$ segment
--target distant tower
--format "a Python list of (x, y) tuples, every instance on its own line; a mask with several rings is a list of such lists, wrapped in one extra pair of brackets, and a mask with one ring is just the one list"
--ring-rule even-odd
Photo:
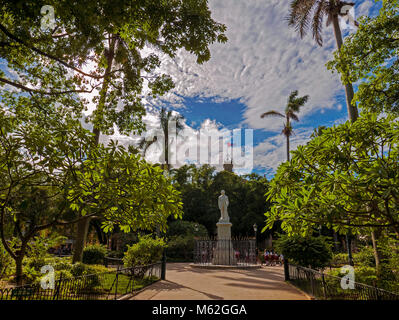
[(231, 159), (230, 163), (224, 163), (223, 165), (224, 171), (233, 172), (233, 162)]
[[(230, 151), (230, 155), (228, 152), (226, 158), (223, 162), (223, 167), (224, 171), (233, 172), (233, 164), (232, 155), (232, 151)], [(231, 149), (231, 145), (229, 144), (228, 145)]]

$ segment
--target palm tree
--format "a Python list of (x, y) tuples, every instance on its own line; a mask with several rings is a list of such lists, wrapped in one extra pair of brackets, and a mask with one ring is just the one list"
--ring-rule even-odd
[[(299, 32), (301, 39), (306, 35), (308, 30), (311, 29), (313, 37), (319, 46), (323, 45), (322, 31), (323, 29), (323, 19), (327, 16), (326, 26), (333, 25), (333, 28), (338, 49), (340, 49), (343, 43), (342, 35), (339, 23), (339, 17), (348, 16), (348, 11), (344, 12), (345, 9), (356, 5), (352, 2), (349, 2), (337, 0), (292, 0), (291, 5), (290, 14), (288, 18), (289, 25), (294, 27)], [(356, 104), (352, 102), (354, 95), (353, 85), (350, 83), (345, 85), (345, 89), (347, 106), (349, 119), (353, 122), (358, 118), (358, 112)], [(356, 21), (354, 25), (358, 25)]]
[[(175, 130), (176, 128), (176, 136), (181, 131), (182, 131), (184, 127), (183, 122), (184, 117), (180, 115), (173, 115), (171, 110), (167, 112), (165, 108), (161, 108), (159, 115), (161, 128), (163, 132), (164, 137), (163, 146), (163, 150), (165, 157), (165, 164), (161, 165), (163, 169), (169, 171), (170, 167), (169, 160), (169, 137), (170, 133), (169, 130), (169, 126), (172, 121), (176, 123)], [(148, 150), (150, 146), (159, 141), (157, 135), (152, 140), (146, 140), (145, 138), (141, 139), (139, 143), (139, 147), (143, 152), (144, 156)]]
[(291, 92), (290, 96), (289, 96), (287, 105), (284, 114), (274, 110), (266, 112), (261, 115), (261, 118), (276, 116), (281, 117), (286, 119), (282, 133), (286, 136), (287, 142), (286, 146), (287, 148), (287, 160), (290, 161), (290, 137), (293, 131), (291, 124), (291, 120), (300, 121), (296, 113), (298, 113), (300, 108), (305, 105), (309, 98), (308, 95), (302, 97), (298, 97), (298, 90)]

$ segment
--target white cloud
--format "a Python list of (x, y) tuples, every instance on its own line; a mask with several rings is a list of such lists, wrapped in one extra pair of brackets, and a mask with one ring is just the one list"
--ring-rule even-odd
[[(281, 162), (286, 161), (287, 157), (286, 146), (286, 137), (280, 134), (269, 138), (257, 145), (254, 149), (254, 163), (255, 167), (264, 167), (270, 172), (276, 171)], [(310, 136), (313, 132), (313, 128), (302, 128), (295, 131), (294, 135), (290, 137), (290, 151), (294, 150), (300, 145), (304, 145), (310, 140)]]
[[(259, 119), (260, 114), (266, 110), (275, 109), (282, 111), (285, 107), (287, 97), (291, 91), (298, 89), (301, 95), (310, 94), (310, 102), (301, 110), (302, 117), (310, 115), (318, 109), (333, 108), (338, 94), (342, 94), (342, 88), (338, 76), (326, 70), (325, 64), (332, 56), (332, 51), (335, 47), (333, 33), (329, 28), (324, 36), (325, 44), (323, 48), (318, 47), (309, 35), (301, 41), (294, 29), (288, 27), (285, 18), (288, 14), (289, 2), (274, 0), (253, 0), (249, 1), (233, 0), (216, 1), (212, 0), (210, 6), (214, 19), (227, 25), (228, 29), (227, 34), (229, 40), (227, 44), (215, 44), (211, 46), (212, 60), (202, 65), (196, 65), (194, 57), (183, 51), (179, 52), (174, 60), (164, 56), (162, 70), (172, 75), (176, 83), (175, 93), (187, 97), (201, 96), (225, 100), (238, 99), (247, 106), (244, 116), (244, 122), (254, 129), (264, 128), (269, 131), (280, 131), (280, 124), (272, 119)], [(173, 97), (172, 93), (166, 99)]]

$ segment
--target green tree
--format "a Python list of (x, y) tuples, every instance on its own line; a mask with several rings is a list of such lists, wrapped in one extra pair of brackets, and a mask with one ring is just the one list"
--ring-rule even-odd
[[(13, 112), (13, 106), (0, 109), (0, 233), (2, 244), (9, 255), (16, 261), (16, 280), (19, 285), (22, 280), (22, 263), (30, 242), (40, 231), (58, 226), (77, 222), (80, 218), (72, 220), (64, 220), (64, 215), (70, 211), (67, 195), (68, 190), (74, 186), (72, 176), (76, 171), (76, 163), (81, 163), (86, 152), (93, 142), (92, 136), (88, 131), (83, 129), (77, 121), (59, 114), (48, 114), (44, 117), (39, 117), (34, 113), (25, 111), (23, 119), (20, 112), (17, 117)], [(13, 235), (16, 239), (12, 245), (9, 241)]]
[[(183, 220), (199, 223), (205, 226), (210, 236), (215, 236), (216, 224), (220, 217), (220, 210), (218, 209), (217, 200), (221, 190), (224, 189), (230, 200), (230, 204), (228, 209), (231, 220), (233, 224), (232, 231), (234, 236), (254, 236), (253, 224), (261, 225), (263, 222), (263, 214), (270, 204), (264, 201), (264, 195), (268, 188), (268, 180), (265, 178), (256, 174), (240, 176), (230, 172), (223, 171), (216, 173), (215, 168), (208, 165), (197, 167), (193, 165), (186, 165), (171, 171), (171, 177), (175, 187), (180, 191), (183, 204)], [(259, 235), (259, 240), (264, 239), (266, 234)]]
[[(40, 231), (79, 222), (83, 217), (100, 215), (104, 218), (103, 227), (104, 231), (111, 231), (116, 224), (125, 232), (140, 229), (152, 230), (156, 226), (160, 226), (164, 231), (169, 216), (181, 217), (181, 206), (179, 194), (173, 187), (168, 179), (163, 176), (161, 168), (155, 168), (146, 162), (138, 155), (131, 154), (114, 142), (108, 147), (96, 146), (91, 133), (83, 128), (80, 123), (69, 116), (53, 112), (41, 117), (27, 109), (16, 116), (12, 111), (14, 106), (10, 105), (6, 110), (0, 109), (0, 208), (0, 233), (2, 244), (16, 264), (16, 277), (19, 284), (22, 280), (22, 264), (30, 242)], [(70, 214), (71, 209), (78, 214), (77, 218)], [(13, 235), (16, 240), (11, 244), (10, 240)]]
[[(313, 37), (319, 46), (323, 46), (323, 40), (322, 35), (324, 18), (327, 17), (326, 25), (329, 27), (332, 23), (338, 50), (342, 47), (343, 39), (339, 23), (339, 17), (347, 16), (348, 12), (344, 10), (351, 6), (353, 7), (355, 3), (338, 0), (292, 0), (291, 5), (290, 14), (288, 20), (290, 26), (294, 27), (296, 31), (298, 31), (301, 38), (305, 36), (310, 29), (311, 29)], [(357, 107), (353, 100), (354, 96), (354, 92), (352, 84), (349, 82), (345, 82), (345, 88), (348, 116), (351, 121), (355, 121), (358, 116), (358, 112)]]
[(271, 182), (267, 198), (274, 203), (270, 211), (266, 213), (266, 228), (271, 228), (276, 221), (282, 220), (281, 228), (289, 234), (309, 234), (320, 225), (324, 225), (341, 233), (345, 233), (350, 229), (354, 232), (369, 232), (370, 228), (391, 231), (399, 238), (399, 218), (398, 214), (399, 186), (399, 124), (395, 116), (391, 115), (380, 119), (374, 114), (369, 114), (352, 123), (348, 121), (344, 124), (323, 130), (321, 134), (310, 141), (304, 146), (299, 146), (290, 162), (281, 164), (274, 178)]
[[(228, 41), (224, 33), (227, 27), (212, 20), (207, 1), (200, 0), (144, 1), (135, 2), (123, 0), (103, 0), (98, 2), (77, 1), (73, 3), (56, 1), (2, 1), (0, 19), (0, 57), (7, 62), (8, 72), (0, 71), (0, 84), (12, 86), (31, 96), (27, 99), (25, 94), (13, 91), (6, 93), (8, 99), (21, 100), (34, 106), (37, 111), (50, 109), (57, 105), (62, 106), (62, 112), (73, 110), (79, 118), (81, 111), (87, 109), (90, 102), (95, 105), (95, 109), (87, 119), (93, 125), (94, 141), (98, 144), (101, 134), (113, 134), (115, 126), (121, 134), (140, 133), (144, 128), (141, 118), (146, 113), (141, 101), (145, 87), (149, 87), (151, 96), (162, 95), (174, 86), (170, 76), (155, 72), (161, 63), (159, 55), (163, 53), (173, 58), (178, 49), (183, 49), (195, 55), (199, 64), (210, 59), (209, 43)], [(80, 261), (89, 223), (89, 218), (79, 221), (74, 257), (74, 261)], [(54, 8), (56, 23), (54, 28), (45, 30), (41, 29), (41, 7), (48, 4)], [(95, 97), (90, 101), (80, 97), (78, 93), (92, 93)], [(153, 48), (155, 53), (144, 56), (143, 50), (146, 46)], [(88, 66), (93, 66), (90, 71), (83, 70)]]
[(328, 63), (329, 69), (335, 69), (341, 74), (341, 78), (344, 83), (356, 82), (361, 81), (355, 96), (355, 101), (359, 102), (359, 107), (366, 111), (377, 112), (392, 112), (399, 113), (399, 62), (398, 58), (399, 48), (398, 25), (399, 27), (399, 1), (395, 0), (382, 1), (382, 7), (378, 15), (374, 18), (366, 17), (362, 18), (357, 32), (347, 37), (341, 49), (334, 53), (334, 60)]
[(283, 130), (282, 129), (282, 134), (286, 136), (287, 141), (286, 146), (287, 150), (287, 160), (290, 161), (290, 137), (293, 131), (292, 129), (291, 120), (299, 121), (297, 114), (295, 114), (299, 112), (300, 108), (304, 106), (308, 100), (309, 96), (307, 95), (302, 97), (298, 97), (298, 91), (293, 91), (289, 96), (287, 105), (284, 114), (274, 110), (266, 112), (261, 115), (261, 119), (262, 118), (273, 116), (281, 117), (286, 119)]

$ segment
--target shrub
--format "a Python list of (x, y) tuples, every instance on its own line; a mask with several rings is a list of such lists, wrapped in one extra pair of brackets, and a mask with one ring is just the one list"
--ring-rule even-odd
[(73, 278), (73, 276), (71, 272), (67, 270), (60, 270), (55, 272), (55, 279), (59, 280), (60, 279), (68, 279)]
[(102, 264), (104, 263), (104, 259), (107, 254), (107, 250), (105, 246), (96, 244), (94, 245), (90, 245), (84, 248), (82, 262), (86, 264)]
[(72, 269), (72, 265), (69, 261), (65, 261), (59, 261), (53, 264), (54, 269), (57, 271), (70, 271)]
[(99, 277), (98, 272), (94, 266), (85, 265), (85, 264), (78, 262), (73, 265), (70, 271), (70, 272), (74, 278), (75, 277), (87, 276), (84, 282), (85, 287), (82, 289), (86, 289), (93, 288), (101, 284), (100, 279), (100, 275)]
[(175, 236), (171, 238), (168, 242), (168, 245), (166, 251), (167, 257), (172, 259), (173, 260), (185, 260), (183, 261), (191, 260), (192, 258), (193, 253), (195, 244), (195, 240), (193, 236), (185, 235), (187, 236)]
[(275, 246), (278, 252), (282, 253), (287, 260), (297, 265), (318, 269), (326, 267), (330, 262), (332, 257), (331, 244), (328, 243), (326, 238), (322, 236), (315, 237), (311, 236), (306, 237), (296, 236), (287, 237), (287, 235), (283, 235), (275, 242)]
[(128, 247), (128, 249), (125, 253), (123, 260), (126, 267), (142, 266), (158, 262), (161, 259), (163, 250), (166, 248), (166, 244), (162, 238), (153, 239), (150, 234), (145, 236), (139, 237), (138, 243)]
[(355, 265), (373, 267), (375, 267), (375, 258), (373, 248), (370, 246), (366, 246), (362, 248), (361, 249), (361, 250), (356, 253), (353, 254), (353, 258)]
[(8, 272), (8, 271), (12, 264), (12, 259), (8, 253), (5, 249), (0, 240), (0, 279), (2, 279)]
[(348, 262), (348, 254), (346, 253), (334, 253), (332, 257), (331, 264), (336, 266), (337, 265), (346, 265)]

